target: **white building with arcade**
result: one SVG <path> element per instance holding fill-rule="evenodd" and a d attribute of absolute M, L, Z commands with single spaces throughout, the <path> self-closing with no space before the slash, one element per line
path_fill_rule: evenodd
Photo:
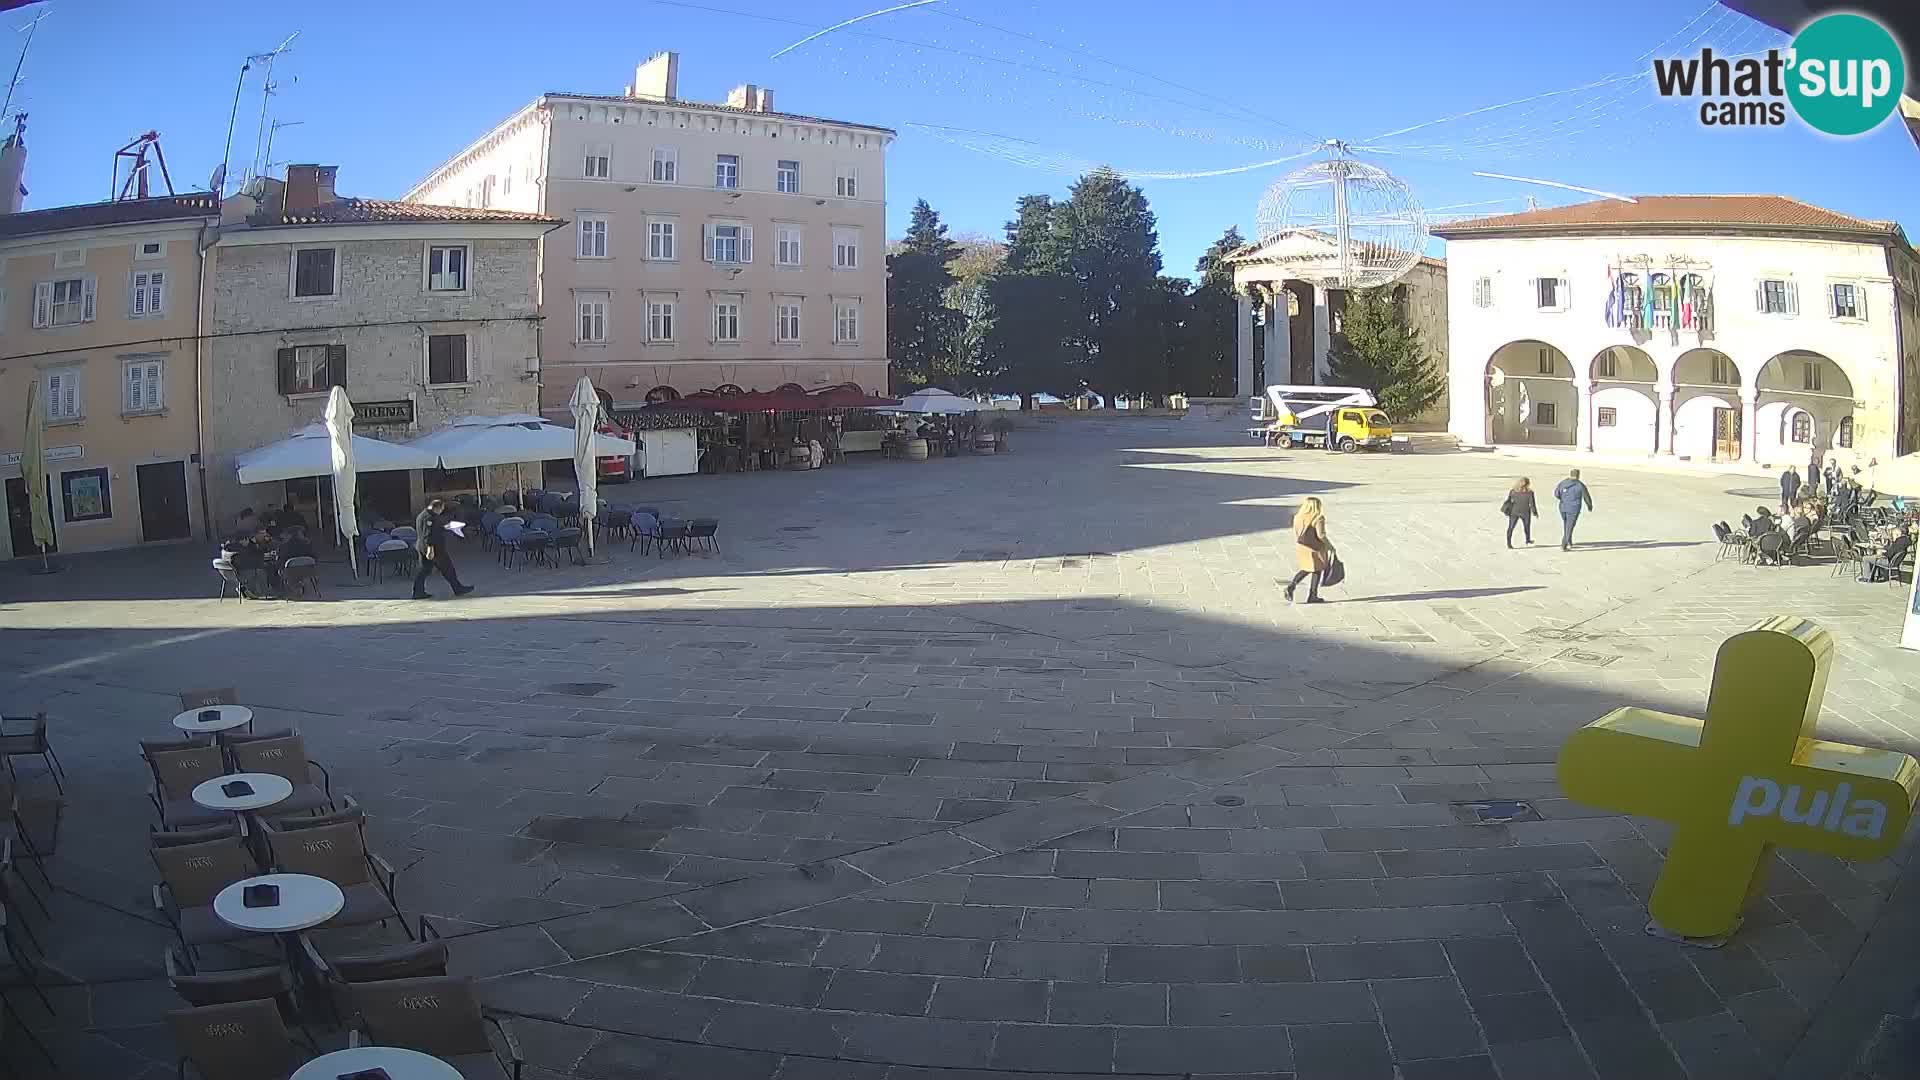
<path fill-rule="evenodd" d="M 1464 444 L 1554 446 L 1593 454 L 1804 467 L 1815 447 L 1866 466 L 1920 449 L 1920 260 L 1896 223 L 1857 218 L 1775 195 L 1687 195 L 1599 201 L 1455 223 L 1434 231 L 1447 242 L 1450 429 Z"/>

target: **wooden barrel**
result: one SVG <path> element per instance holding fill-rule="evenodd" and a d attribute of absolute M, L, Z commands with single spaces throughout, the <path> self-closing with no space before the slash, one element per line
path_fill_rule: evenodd
<path fill-rule="evenodd" d="M 906 459 L 912 461 L 926 461 L 929 456 L 928 440 L 918 438 L 906 440 Z"/>

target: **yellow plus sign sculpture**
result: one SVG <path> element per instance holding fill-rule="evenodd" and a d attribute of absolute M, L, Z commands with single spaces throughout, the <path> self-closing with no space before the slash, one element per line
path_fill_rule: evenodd
<path fill-rule="evenodd" d="M 1705 721 L 1637 708 L 1620 708 L 1572 735 L 1558 758 L 1558 779 L 1567 796 L 1576 801 L 1671 822 L 1675 827 L 1666 862 L 1648 905 L 1654 922 L 1669 933 L 1688 938 L 1725 935 L 1737 928 L 1744 903 L 1776 843 L 1859 861 L 1885 858 L 1895 850 L 1908 825 L 1920 786 L 1920 765 L 1905 754 L 1812 739 L 1829 675 L 1834 644 L 1825 629 L 1803 619 L 1776 616 L 1726 640 L 1718 652 Z"/>

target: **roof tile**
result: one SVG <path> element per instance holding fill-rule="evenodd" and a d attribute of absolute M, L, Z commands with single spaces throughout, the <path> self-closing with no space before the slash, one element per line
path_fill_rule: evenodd
<path fill-rule="evenodd" d="M 460 222 L 465 223 L 526 223 L 561 224 L 559 220 L 536 214 L 485 208 L 462 207 L 360 198 L 343 198 L 305 210 L 284 212 L 277 224 L 298 225 Z"/>
<path fill-rule="evenodd" d="M 38 235 L 79 229 L 177 219 L 216 216 L 219 211 L 215 198 L 209 191 L 180 195 L 106 202 L 49 208 L 0 216 L 0 238 Z"/>
<path fill-rule="evenodd" d="M 1695 228 L 1720 225 L 1854 233 L 1898 233 L 1896 223 L 1858 218 L 1778 195 L 1759 194 L 1641 195 L 1632 203 L 1606 199 L 1449 223 L 1432 231 L 1442 237 L 1489 232 L 1550 232 L 1561 229 L 1585 229 L 1621 227 L 1635 231 L 1664 226 Z"/>

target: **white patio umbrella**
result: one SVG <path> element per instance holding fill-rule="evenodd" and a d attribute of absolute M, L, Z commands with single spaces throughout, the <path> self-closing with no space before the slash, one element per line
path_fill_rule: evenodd
<path fill-rule="evenodd" d="M 325 425 L 328 438 L 337 533 L 343 537 L 349 552 L 350 566 L 357 579 L 357 514 L 355 508 L 355 497 L 357 488 L 356 459 L 352 423 L 354 411 L 343 387 L 336 385 L 331 390 L 325 413 Z"/>
<path fill-rule="evenodd" d="M 990 409 L 969 398 L 963 397 L 939 388 L 927 388 L 904 396 L 898 406 L 879 407 L 873 411 L 908 414 L 926 414 L 945 415 L 969 413 Z"/>
<path fill-rule="evenodd" d="M 441 468 L 464 468 L 573 458 L 575 430 L 530 414 L 505 414 L 496 416 L 468 416 L 455 421 L 450 425 L 406 445 L 433 456 Z M 593 453 L 598 456 L 632 455 L 635 449 L 632 441 L 596 432 L 593 437 Z"/>
<path fill-rule="evenodd" d="M 570 401 L 570 408 L 575 421 L 573 453 L 580 509 L 589 557 L 594 551 L 593 523 L 597 512 L 597 469 L 595 441 L 602 403 L 588 376 L 582 375 L 577 383 Z"/>
<path fill-rule="evenodd" d="M 237 479 L 244 485 L 291 479 L 329 475 L 333 470 L 333 430 L 328 422 L 310 424 L 286 439 L 241 454 L 237 460 Z M 392 443 L 360 435 L 352 435 L 350 440 L 354 473 L 428 469 L 436 467 L 436 459 L 405 444 Z M 343 423 L 351 423 L 352 407 L 342 393 L 340 399 L 346 411 Z M 330 399 L 328 406 L 329 414 L 335 405 Z"/>

